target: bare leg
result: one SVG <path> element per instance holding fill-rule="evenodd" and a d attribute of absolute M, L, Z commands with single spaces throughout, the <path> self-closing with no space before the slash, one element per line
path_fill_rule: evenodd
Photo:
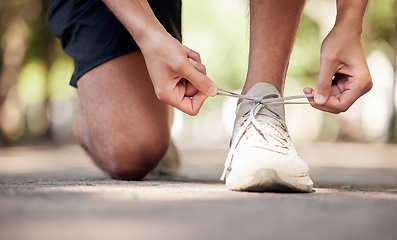
<path fill-rule="evenodd" d="M 265 82 L 273 84 L 282 95 L 290 56 L 305 1 L 305 0 L 250 0 L 250 46 L 249 63 L 247 79 L 242 92 L 244 95 L 254 85 L 259 82 Z"/>
<path fill-rule="evenodd" d="M 78 89 L 81 100 L 81 107 L 75 115 L 74 130 L 76 139 L 88 153 L 99 167 L 112 178 L 123 179 L 140 179 L 156 166 L 167 150 L 170 142 L 170 110 L 168 106 L 157 99 L 147 71 L 144 59 L 140 50 L 109 61 L 95 68 L 84 75 L 78 82 Z"/>

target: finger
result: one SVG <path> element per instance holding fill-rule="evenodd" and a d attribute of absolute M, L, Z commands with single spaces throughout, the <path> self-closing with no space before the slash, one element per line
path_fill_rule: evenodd
<path fill-rule="evenodd" d="M 326 112 L 333 113 L 333 114 L 337 114 L 341 113 L 341 111 L 337 109 L 328 107 L 324 105 L 311 104 L 312 107 L 319 110 Z"/>
<path fill-rule="evenodd" d="M 315 104 L 311 104 L 312 107 L 322 111 L 338 114 L 338 113 L 346 111 L 351 105 L 347 104 L 343 104 L 343 103 L 340 99 L 342 95 L 336 86 L 333 86 L 332 89 L 331 94 L 326 102 L 322 105 Z M 309 94 L 313 93 L 314 95 L 314 91 L 310 88 L 305 88 L 304 91 L 305 94 Z M 314 97 L 309 97 L 308 100 L 310 102 L 314 102 Z"/>
<path fill-rule="evenodd" d="M 203 74 L 207 75 L 206 74 L 206 67 L 201 63 L 196 61 L 191 58 L 189 58 L 190 61 L 197 70 Z"/>
<path fill-rule="evenodd" d="M 183 46 L 188 57 L 199 63 L 202 63 L 201 60 L 200 54 L 197 52 L 187 47 L 188 46 L 183 45 Z"/>
<path fill-rule="evenodd" d="M 172 93 L 163 96 L 161 100 L 178 109 L 190 115 L 196 115 L 199 111 L 205 100 L 208 96 L 203 93 L 198 91 L 190 82 L 185 79 L 181 78 L 176 85 L 176 86 L 166 92 Z"/>
<path fill-rule="evenodd" d="M 186 81 L 186 91 L 185 95 L 188 97 L 193 97 L 198 91 L 199 90 L 190 83 L 191 82 Z"/>
<path fill-rule="evenodd" d="M 347 90 L 338 96 L 331 96 L 323 106 L 340 112 L 344 112 L 348 110 L 350 107 L 361 95 L 351 90 Z"/>
<path fill-rule="evenodd" d="M 198 91 L 198 89 L 193 86 L 190 82 L 183 78 L 181 78 L 181 79 L 178 83 L 178 88 L 179 90 L 177 94 L 179 94 L 176 96 L 184 96 L 191 97 L 195 95 Z"/>
<path fill-rule="evenodd" d="M 345 90 L 344 86 L 347 80 L 348 80 L 346 75 L 337 73 L 336 75 L 335 73 L 335 78 L 333 80 L 333 85 L 337 86 L 337 87 L 341 93 L 345 91 Z"/>
<path fill-rule="evenodd" d="M 333 85 L 333 88 L 337 88 L 341 92 L 339 95 L 335 95 L 335 97 L 329 99 L 324 105 L 324 106 L 343 112 L 347 111 L 350 107 L 363 93 L 363 86 L 361 86 L 362 81 L 358 81 L 356 77 L 351 77 L 350 76 L 348 80 L 345 75 L 344 77 L 339 77 L 335 79 L 336 85 Z"/>
<path fill-rule="evenodd" d="M 332 82 L 333 77 L 337 70 L 338 65 L 336 61 L 330 60 L 326 58 L 322 58 L 320 62 L 320 71 L 318 80 L 316 86 L 316 91 L 314 99 L 315 99 L 316 104 L 321 105 L 325 103 L 330 95 Z"/>
<path fill-rule="evenodd" d="M 313 94 L 315 93 L 314 89 L 313 89 L 309 87 L 305 87 L 303 90 L 304 94 Z M 314 97 L 307 97 L 308 101 L 310 102 L 314 102 Z"/>
<path fill-rule="evenodd" d="M 303 90 L 304 94 L 313 94 L 314 89 L 313 91 L 313 89 L 309 87 L 305 87 Z"/>
<path fill-rule="evenodd" d="M 208 96 L 205 94 L 201 92 L 197 92 L 194 96 L 190 97 L 184 96 L 181 100 L 177 105 L 176 107 L 182 111 L 188 114 L 193 116 L 197 115 L 203 104 L 205 100 Z"/>
<path fill-rule="evenodd" d="M 331 91 L 329 97 L 325 103 L 321 105 L 316 104 L 312 104 L 313 107 L 320 110 L 332 113 L 338 113 L 346 111 L 349 107 L 353 104 L 354 100 L 347 100 L 345 95 L 347 94 L 351 94 L 351 91 L 345 92 L 343 98 L 342 96 L 343 92 L 349 89 L 346 89 L 345 84 L 347 80 L 346 76 L 338 74 L 336 74 L 336 76 L 332 83 L 334 83 L 331 87 Z M 306 94 L 315 93 L 313 92 L 315 91 L 310 88 L 305 88 L 304 91 Z M 314 99 L 309 97 L 309 101 L 314 101 Z"/>
<path fill-rule="evenodd" d="M 331 96 L 339 97 L 341 94 L 341 92 L 337 85 L 332 85 L 330 95 Z"/>
<path fill-rule="evenodd" d="M 330 96 L 334 96 L 339 97 L 341 94 L 342 93 L 340 89 L 337 85 L 332 85 L 331 88 Z M 303 89 L 303 92 L 306 94 L 315 94 L 315 92 L 312 88 L 308 87 L 307 87 Z M 310 98 L 314 99 L 313 97 Z"/>
<path fill-rule="evenodd" d="M 340 111 L 327 107 L 323 105 L 311 104 L 312 107 L 319 110 L 327 112 L 336 114 L 340 113 Z M 306 94 L 313 94 L 315 93 L 314 89 L 310 88 L 311 87 L 307 87 L 302 91 Z M 314 97 L 309 97 L 307 98 L 309 102 L 314 102 Z"/>
<path fill-rule="evenodd" d="M 336 109 L 326 107 L 323 105 L 312 104 L 311 106 L 316 109 L 321 110 L 321 111 L 330 113 L 337 114 L 341 113 L 342 112 Z"/>
<path fill-rule="evenodd" d="M 200 91 L 204 93 L 208 96 L 216 96 L 218 92 L 218 89 L 214 82 L 208 77 L 197 70 L 190 61 L 186 61 L 186 63 L 182 65 L 182 67 L 177 72 L 183 77 L 186 79 L 194 86 Z"/>
<path fill-rule="evenodd" d="M 336 85 L 341 93 L 337 98 L 330 99 L 330 101 L 327 101 L 324 105 L 330 108 L 336 109 L 342 112 L 347 111 L 354 102 L 364 94 L 369 91 L 372 85 L 371 78 L 368 69 L 362 70 L 357 72 L 362 74 L 355 74 L 354 76 L 342 75 L 337 76 L 334 81 Z"/>

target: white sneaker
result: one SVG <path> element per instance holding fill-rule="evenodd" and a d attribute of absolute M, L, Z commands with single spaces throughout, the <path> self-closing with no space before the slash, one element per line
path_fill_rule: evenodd
<path fill-rule="evenodd" d="M 232 137 L 231 146 L 225 165 L 225 170 L 220 180 L 226 179 L 226 186 L 229 190 L 240 191 L 251 191 L 266 192 L 270 191 L 281 192 L 311 192 L 313 183 L 309 175 L 309 169 L 307 165 L 298 155 L 291 141 L 285 121 L 284 105 L 280 104 L 274 104 L 264 105 L 264 104 L 245 99 L 239 106 L 237 114 Z M 273 85 L 266 83 L 258 83 L 250 89 L 246 96 L 255 99 L 260 99 L 277 98 L 281 96 Z"/>

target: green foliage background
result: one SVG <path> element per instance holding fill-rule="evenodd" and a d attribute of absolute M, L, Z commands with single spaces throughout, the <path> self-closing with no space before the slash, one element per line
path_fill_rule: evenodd
<path fill-rule="evenodd" d="M 72 60 L 62 52 L 59 41 L 53 37 L 45 23 L 46 12 L 49 0 L 13 0 L 0 2 L 0 38 L 1 42 L 0 55 L 0 137 L 0 146 L 20 144 L 35 144 L 39 142 L 53 142 L 54 134 L 51 129 L 52 122 L 48 113 L 55 103 L 62 103 L 77 98 L 76 90 L 67 85 L 73 69 Z M 244 82 L 248 62 L 249 18 L 248 4 L 247 0 L 199 0 L 185 0 L 183 4 L 183 29 L 184 43 L 200 53 L 209 75 L 220 87 L 232 90 L 241 88 Z M 367 54 L 375 49 L 379 49 L 387 55 L 392 65 L 396 67 L 397 31 L 397 0 L 372 0 L 367 12 L 363 37 Z M 317 78 L 319 67 L 319 52 L 322 40 L 320 36 L 318 24 L 304 13 L 291 59 L 288 76 L 298 80 L 304 85 L 314 86 Z M 210 99 L 202 111 L 219 108 L 221 104 L 220 100 Z M 41 121 L 47 122 L 40 131 L 32 131 L 30 123 Z M 30 111 L 33 109 L 44 109 L 44 111 Z M 392 134 L 391 140 L 396 140 L 396 135 Z M 5 123 L 12 127 L 5 128 Z"/>

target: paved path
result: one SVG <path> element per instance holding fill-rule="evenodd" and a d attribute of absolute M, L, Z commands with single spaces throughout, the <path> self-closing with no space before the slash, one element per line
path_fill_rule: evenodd
<path fill-rule="evenodd" d="M 299 147 L 299 152 L 311 167 L 316 193 L 307 194 L 249 193 L 232 192 L 226 191 L 223 184 L 217 180 L 222 169 L 225 150 L 181 150 L 183 164 L 179 177 L 168 178 L 152 176 L 151 180 L 127 182 L 108 179 L 94 167 L 82 151 L 74 146 L 56 148 L 50 147 L 1 149 L 0 154 L 0 239 L 309 239 L 372 239 L 397 239 L 397 145 L 380 146 L 357 144 L 314 144 Z"/>

